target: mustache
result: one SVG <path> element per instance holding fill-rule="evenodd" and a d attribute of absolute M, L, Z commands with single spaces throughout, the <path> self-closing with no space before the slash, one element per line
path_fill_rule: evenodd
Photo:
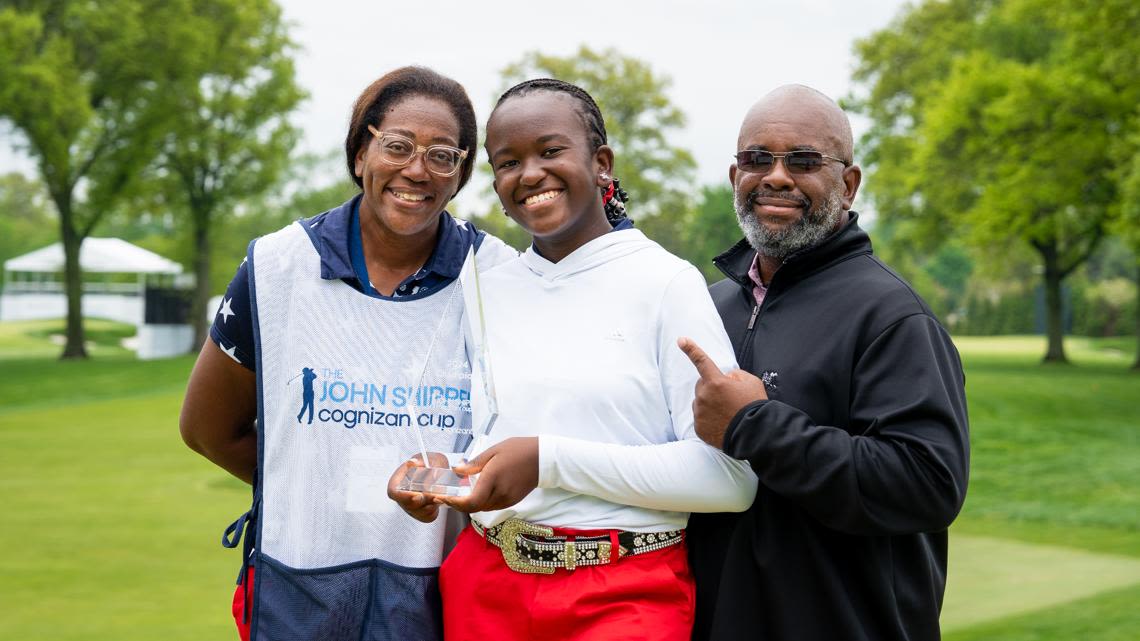
<path fill-rule="evenodd" d="M 748 207 L 752 207 L 758 198 L 765 198 L 780 199 L 795 202 L 805 209 L 805 211 L 809 210 L 811 206 L 811 200 L 803 196 L 797 196 L 783 192 L 779 192 L 767 190 L 762 190 L 758 191 L 753 191 L 748 194 L 745 201 Z"/>

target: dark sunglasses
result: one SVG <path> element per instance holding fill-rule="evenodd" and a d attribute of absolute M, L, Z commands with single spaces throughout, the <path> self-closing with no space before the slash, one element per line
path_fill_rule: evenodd
<path fill-rule="evenodd" d="M 818 171 L 823 165 L 825 161 L 830 160 L 842 163 L 847 168 L 851 163 L 835 157 L 826 155 L 818 151 L 804 150 L 799 150 L 783 153 L 775 153 L 764 150 L 749 149 L 735 153 L 736 164 L 739 169 L 746 172 L 760 174 L 768 174 L 774 167 L 777 159 L 783 159 L 786 170 L 792 174 L 808 174 Z"/>

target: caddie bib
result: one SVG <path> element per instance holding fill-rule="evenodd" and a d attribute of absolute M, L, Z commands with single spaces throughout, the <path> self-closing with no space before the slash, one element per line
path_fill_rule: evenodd
<path fill-rule="evenodd" d="M 461 327 L 463 304 L 456 281 L 425 296 L 383 300 L 363 295 L 341 280 L 321 280 L 320 257 L 304 226 L 296 224 L 253 242 L 248 256 L 256 342 L 258 402 L 258 471 L 252 520 L 256 535 L 252 554 L 255 570 L 251 639 L 390 640 L 441 638 L 438 571 L 449 530 L 455 529 L 443 515 L 430 525 L 411 518 L 386 496 L 387 479 L 400 463 L 419 451 L 418 430 L 430 451 L 461 452 L 470 435 L 469 412 L 464 410 L 470 379 Z"/>

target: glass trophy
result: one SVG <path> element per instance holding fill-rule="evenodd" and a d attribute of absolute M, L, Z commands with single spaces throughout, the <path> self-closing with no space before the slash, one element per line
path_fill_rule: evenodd
<path fill-rule="evenodd" d="M 469 495 L 477 478 L 459 475 L 449 467 L 458 463 L 462 455 L 444 453 L 466 451 L 469 441 L 488 435 L 499 415 L 486 339 L 485 323 L 475 250 L 470 248 L 456 285 L 450 293 L 446 311 L 441 317 L 441 326 L 437 327 L 423 367 L 418 376 L 417 392 L 409 400 L 413 425 L 429 427 L 412 429 L 417 438 L 418 452 L 411 453 L 427 462 L 424 467 L 411 467 L 398 486 L 399 490 L 449 496 L 464 496 Z M 463 334 L 462 349 L 450 357 L 436 353 L 437 339 L 452 328 L 442 326 L 457 298 L 462 307 L 461 320 Z M 449 435 L 439 428 L 438 422 L 448 422 L 448 414 L 432 413 L 433 407 L 446 406 L 453 401 L 450 423 L 466 428 L 455 430 Z"/>

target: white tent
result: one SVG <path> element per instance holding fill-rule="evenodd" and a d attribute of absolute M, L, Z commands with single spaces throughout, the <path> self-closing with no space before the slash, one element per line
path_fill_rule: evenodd
<path fill-rule="evenodd" d="M 179 274 L 183 271 L 180 264 L 118 238 L 87 238 L 80 247 L 80 264 L 82 272 L 93 273 Z M 62 272 L 64 267 L 64 255 L 62 243 L 56 243 L 4 262 L 4 272 L 53 273 Z"/>
<path fill-rule="evenodd" d="M 147 286 L 170 286 L 183 270 L 180 264 L 118 238 L 87 238 L 80 247 L 80 270 L 85 275 L 83 285 L 83 312 L 85 316 L 104 318 L 140 325 L 144 322 L 144 296 Z M 66 315 L 66 300 L 63 281 L 64 255 L 61 242 L 4 261 L 4 288 L 0 303 L 0 320 L 22 320 L 60 318 Z M 102 278 L 91 279 L 91 274 L 101 274 Z"/>
<path fill-rule="evenodd" d="M 148 285 L 170 286 L 183 271 L 180 264 L 118 238 L 87 238 L 80 248 L 80 266 L 84 276 L 82 304 L 84 317 L 105 318 L 136 325 L 139 329 L 135 339 L 139 358 L 158 358 L 185 353 L 192 347 L 193 330 L 188 324 L 147 324 L 146 319 L 146 290 Z M 51 245 L 4 262 L 4 290 L 0 300 L 0 320 L 23 320 L 61 318 L 66 315 L 66 300 L 62 279 L 64 256 L 61 242 Z M 90 279 L 90 274 L 103 274 L 102 282 Z M 121 275 L 134 275 L 124 280 Z"/>

